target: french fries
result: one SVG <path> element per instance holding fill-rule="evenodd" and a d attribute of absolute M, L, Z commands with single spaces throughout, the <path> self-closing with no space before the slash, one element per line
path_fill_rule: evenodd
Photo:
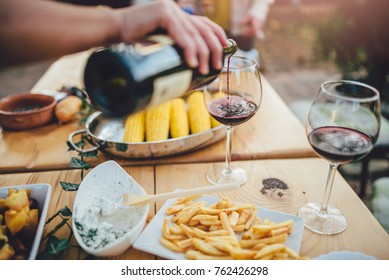
<path fill-rule="evenodd" d="M 255 206 L 247 203 L 233 203 L 227 198 L 223 198 L 215 204 L 207 206 L 205 201 L 194 202 L 199 196 L 179 198 L 176 202 L 165 211 L 168 216 L 172 215 L 171 222 L 167 218 L 163 221 L 161 243 L 167 248 L 175 252 L 185 253 L 187 259 L 197 260 L 201 259 L 206 260 L 242 259 L 247 260 L 305 259 L 284 244 L 293 228 L 293 219 L 280 222 L 273 222 L 268 219 L 261 220 L 257 215 L 257 210 Z"/>

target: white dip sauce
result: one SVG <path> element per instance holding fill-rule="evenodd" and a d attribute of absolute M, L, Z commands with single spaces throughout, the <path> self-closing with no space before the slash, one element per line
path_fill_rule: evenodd
<path fill-rule="evenodd" d="M 84 243 L 89 247 L 96 249 L 102 248 L 114 241 L 123 236 L 136 225 L 141 218 L 144 206 L 122 206 L 122 193 L 112 191 L 116 189 L 110 186 L 108 192 L 106 186 L 99 186 L 99 187 L 88 192 L 85 196 L 87 199 L 83 204 L 74 209 L 75 215 L 75 222 L 76 228 Z"/>

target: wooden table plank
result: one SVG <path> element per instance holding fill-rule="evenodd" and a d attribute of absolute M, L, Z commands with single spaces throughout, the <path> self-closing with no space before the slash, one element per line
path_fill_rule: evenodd
<path fill-rule="evenodd" d="M 272 86 L 263 77 L 263 98 L 261 106 L 256 115 L 246 123 L 236 127 L 232 141 L 233 145 L 232 156 L 233 160 L 242 160 L 272 158 L 291 158 L 316 156 L 306 139 L 304 128 L 282 100 Z M 44 127 L 18 132 L 3 130 L 0 139 L 0 173 L 23 172 L 68 169 L 70 160 L 76 153 L 67 151 L 66 141 L 70 133 L 80 128 L 76 123 L 61 125 L 53 123 Z M 63 57 L 54 63 L 36 84 L 33 88 L 34 91 L 45 90 L 57 90 L 64 85 L 71 85 L 82 86 L 82 75 L 85 62 L 88 52 Z M 225 153 L 225 139 L 217 143 L 194 152 L 161 158 L 135 159 L 115 159 L 124 166 L 139 165 L 208 162 L 223 161 Z M 115 157 L 99 152 L 98 158 L 87 161 L 93 166 Z"/>
<path fill-rule="evenodd" d="M 234 162 L 247 170 L 249 175 L 249 180 L 240 190 L 214 194 L 219 197 L 228 196 L 234 201 L 254 203 L 259 206 L 273 210 L 292 214 L 296 214 L 299 208 L 307 202 L 314 201 L 321 201 L 327 172 L 328 164 L 320 159 L 307 158 L 305 159 L 263 160 Z M 345 215 L 348 221 L 348 227 L 344 232 L 337 235 L 329 236 L 316 234 L 305 228 L 300 253 L 311 258 L 333 251 L 357 251 L 383 259 L 389 259 L 389 236 L 343 178 L 337 174 L 330 204 L 337 206 Z M 125 169 L 149 194 L 154 192 L 155 185 L 157 193 L 171 191 L 178 187 L 185 188 L 204 186 L 208 184 L 205 178 L 205 172 L 214 164 L 209 163 L 205 164 L 188 164 L 170 165 L 134 167 L 126 167 Z M 63 191 L 59 185 L 59 181 L 79 182 L 81 172 L 73 170 L 61 171 L 41 172 L 0 175 L 0 186 L 13 186 L 32 183 L 48 183 L 54 186 L 48 214 L 48 218 L 66 205 L 72 210 L 76 193 Z M 262 180 L 267 178 L 278 178 L 287 184 L 288 189 L 284 190 L 275 189 L 263 190 Z M 154 259 L 154 256 L 130 248 L 127 252 L 111 259 Z M 61 256 L 65 259 L 82 259 L 87 255 L 81 250 L 73 249 Z M 54 224 L 46 227 L 45 233 L 52 229 Z M 158 202 L 155 209 L 159 209 L 163 202 Z M 154 207 L 152 207 L 151 216 L 155 213 Z"/>
<path fill-rule="evenodd" d="M 324 194 L 324 187 L 328 169 L 328 163 L 320 159 L 287 159 L 283 160 L 244 161 L 232 163 L 247 169 L 249 181 L 239 190 L 213 194 L 220 197 L 227 195 L 234 201 L 254 203 L 259 206 L 273 210 L 293 214 L 297 214 L 299 208 L 308 202 L 321 202 Z M 389 259 L 389 236 L 364 204 L 338 172 L 336 177 L 330 204 L 338 207 L 347 218 L 348 226 L 345 231 L 337 235 L 327 236 L 314 233 L 307 229 L 304 230 L 303 239 L 300 253 L 311 258 L 334 251 L 357 251 L 383 259 Z M 156 176 L 157 192 L 171 191 L 178 187 L 185 188 L 204 186 L 209 184 L 205 177 L 206 171 L 214 164 L 183 164 L 181 165 L 165 165 L 156 167 Z M 287 184 L 288 189 L 283 191 L 278 189 L 264 190 L 262 181 L 267 178 L 278 178 Z M 157 203 L 157 210 L 161 207 L 162 203 Z"/>
<path fill-rule="evenodd" d="M 79 183 L 80 181 L 80 171 L 76 170 L 68 170 L 66 171 L 59 171 L 41 172 L 14 174 L 0 175 L 0 187 L 15 186 L 36 183 L 46 183 L 52 185 L 52 191 L 50 203 L 48 211 L 47 218 L 51 217 L 56 212 L 66 206 L 68 206 L 72 211 L 76 192 L 64 191 L 59 184 L 60 181 Z M 154 167 L 150 166 L 148 167 L 126 167 L 125 169 L 145 190 L 149 194 L 154 193 Z M 130 247 L 126 252 L 119 256 L 111 257 L 108 259 L 156 259 L 153 255 L 136 250 Z M 64 259 L 84 259 L 88 254 L 78 247 L 69 250 L 61 257 Z M 58 224 L 60 220 L 54 220 L 52 223 L 45 227 L 44 235 L 51 230 Z M 69 232 L 65 230 L 58 233 L 57 238 L 66 238 Z M 155 208 L 151 205 L 149 214 L 151 218 L 155 213 Z M 72 244 L 77 246 L 77 243 L 73 236 L 72 240 Z M 40 251 L 43 249 L 44 244 L 41 242 Z"/>

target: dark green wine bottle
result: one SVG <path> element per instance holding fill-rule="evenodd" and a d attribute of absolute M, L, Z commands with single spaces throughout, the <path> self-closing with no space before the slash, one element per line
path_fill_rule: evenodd
<path fill-rule="evenodd" d="M 206 75 L 200 74 L 197 69 L 190 68 L 184 61 L 183 51 L 166 35 L 153 35 L 144 40 L 131 44 L 118 44 L 97 50 L 91 54 L 87 61 L 84 73 L 84 82 L 85 88 L 94 107 L 108 116 L 117 117 L 127 115 L 174 98 L 183 96 L 189 91 L 211 82 L 217 77 L 221 70 L 217 70 L 210 66 L 210 72 Z M 223 53 L 223 59 L 231 56 L 236 52 L 237 48 L 235 41 L 229 39 L 229 46 L 225 47 Z"/>

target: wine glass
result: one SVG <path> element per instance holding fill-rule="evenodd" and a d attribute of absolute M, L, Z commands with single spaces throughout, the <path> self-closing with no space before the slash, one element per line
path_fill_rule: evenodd
<path fill-rule="evenodd" d="M 379 93 L 375 88 L 359 82 L 351 81 L 329 81 L 322 84 L 318 96 L 311 106 L 306 126 L 307 137 L 310 144 L 317 153 L 323 158 L 330 162 L 330 166 L 322 203 L 309 203 L 305 205 L 299 210 L 298 215 L 304 218 L 306 227 L 317 233 L 330 235 L 339 233 L 346 229 L 347 224 L 346 219 L 342 213 L 335 207 L 328 205 L 336 171 L 339 164 L 349 163 L 362 158 L 368 154 L 373 148 L 377 140 L 380 127 L 380 102 Z"/>
<path fill-rule="evenodd" d="M 241 185 L 247 181 L 247 175 L 244 169 L 237 167 L 231 167 L 231 138 L 233 127 L 241 124 L 249 120 L 257 111 L 260 105 L 262 97 L 262 87 L 259 69 L 256 62 L 247 58 L 236 56 L 226 58 L 225 66 L 216 80 L 204 87 L 204 99 L 208 112 L 219 122 L 227 126 L 226 149 L 225 164 L 215 164 L 207 174 L 207 178 L 209 182 L 215 185 L 231 183 L 237 183 Z"/>

